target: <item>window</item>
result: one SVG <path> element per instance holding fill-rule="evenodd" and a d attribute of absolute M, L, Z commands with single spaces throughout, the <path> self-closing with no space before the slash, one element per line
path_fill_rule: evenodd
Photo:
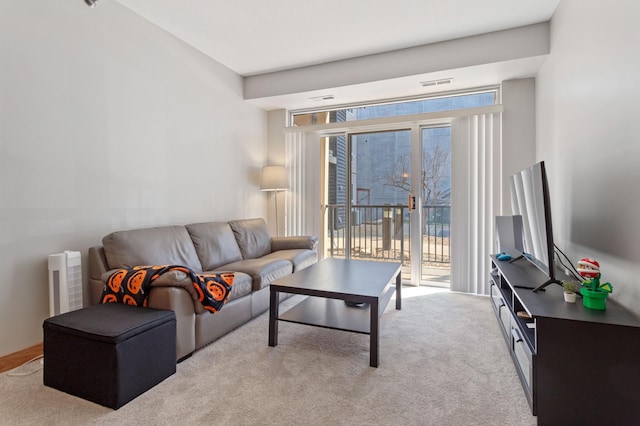
<path fill-rule="evenodd" d="M 362 105 L 333 110 L 297 112 L 292 112 L 292 121 L 294 126 L 305 126 L 338 122 L 342 122 L 408 115 L 432 112 L 465 109 L 495 105 L 497 98 L 497 89 L 453 95 L 442 95 L 428 98 L 379 103 L 367 105 Z"/>

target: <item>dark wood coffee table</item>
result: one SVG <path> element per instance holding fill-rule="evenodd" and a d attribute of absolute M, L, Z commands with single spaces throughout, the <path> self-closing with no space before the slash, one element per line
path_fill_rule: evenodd
<path fill-rule="evenodd" d="M 397 263 L 364 261 L 329 258 L 309 267 L 271 283 L 270 288 L 269 346 L 276 346 L 278 338 L 278 320 L 370 335 L 370 365 L 378 368 L 379 358 L 379 319 L 395 291 L 396 295 L 396 309 L 401 310 L 401 264 Z M 309 296 L 283 314 L 279 314 L 279 292 L 305 295 Z M 362 306 L 349 306 L 346 302 L 366 304 Z"/>

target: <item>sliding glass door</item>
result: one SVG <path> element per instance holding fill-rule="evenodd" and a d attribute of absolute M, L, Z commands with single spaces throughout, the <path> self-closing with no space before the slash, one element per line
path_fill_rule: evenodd
<path fill-rule="evenodd" d="M 325 244 L 326 256 L 399 262 L 403 265 L 402 276 L 404 281 L 414 283 L 448 285 L 449 240 L 449 223 L 450 165 L 450 127 L 444 127 L 399 129 L 329 136 L 325 137 L 325 222 L 327 231 Z M 415 199 L 415 206 L 409 202 Z"/>

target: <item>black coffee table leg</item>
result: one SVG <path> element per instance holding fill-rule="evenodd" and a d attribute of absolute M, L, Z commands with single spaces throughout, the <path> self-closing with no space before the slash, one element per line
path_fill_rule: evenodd
<path fill-rule="evenodd" d="M 370 366 L 377 368 L 379 363 L 378 357 L 379 353 L 379 303 L 378 305 L 379 300 L 376 297 L 370 304 Z"/>
<path fill-rule="evenodd" d="M 270 303 L 269 326 L 269 346 L 277 346 L 278 329 L 279 303 L 279 292 L 271 290 L 270 293 Z"/>

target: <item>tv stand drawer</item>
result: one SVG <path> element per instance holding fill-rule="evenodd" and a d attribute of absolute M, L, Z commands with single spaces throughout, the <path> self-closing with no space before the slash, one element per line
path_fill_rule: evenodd
<path fill-rule="evenodd" d="M 521 331 L 519 328 L 515 326 L 511 328 L 512 343 L 511 348 L 513 352 L 517 367 L 528 392 L 531 393 L 532 365 L 532 357 L 533 355 L 529 347 L 525 341 Z"/>

